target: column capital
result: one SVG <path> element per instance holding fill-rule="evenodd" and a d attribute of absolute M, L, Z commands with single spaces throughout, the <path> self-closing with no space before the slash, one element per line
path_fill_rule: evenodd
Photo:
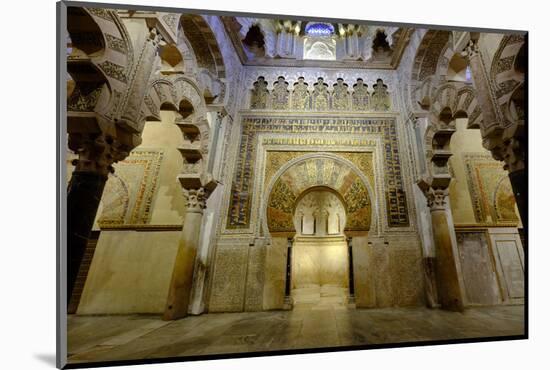
<path fill-rule="evenodd" d="M 183 193 L 186 203 L 187 208 L 187 212 L 196 213 L 202 213 L 206 206 L 206 201 L 210 193 L 203 188 L 191 189 L 182 188 Z"/>
<path fill-rule="evenodd" d="M 508 140 L 498 145 L 491 149 L 491 152 L 494 158 L 504 162 L 504 169 L 510 172 L 514 172 L 525 168 L 524 151 L 523 145 L 520 139 L 513 137 Z"/>
<path fill-rule="evenodd" d="M 106 177 L 110 173 L 114 172 L 113 164 L 124 159 L 128 156 L 130 150 L 120 143 L 110 135 L 98 134 L 75 133 L 69 135 L 69 141 L 68 145 L 70 149 L 74 151 L 79 157 L 72 162 L 76 166 L 75 171 L 82 172 L 93 172 Z"/>
<path fill-rule="evenodd" d="M 464 50 L 463 55 L 469 59 L 470 59 L 478 55 L 479 55 L 480 49 L 479 51 L 479 46 L 477 40 L 470 39 Z"/>
<path fill-rule="evenodd" d="M 446 199 L 449 193 L 448 188 L 443 189 L 441 188 L 435 188 L 430 187 L 424 192 L 427 198 L 427 204 L 431 211 L 440 210 L 446 210 L 447 201 Z"/>

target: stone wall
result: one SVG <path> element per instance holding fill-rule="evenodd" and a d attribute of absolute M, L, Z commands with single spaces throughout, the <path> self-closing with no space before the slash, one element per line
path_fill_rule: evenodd
<path fill-rule="evenodd" d="M 147 122 L 142 135 L 142 143 L 124 160 L 114 165 L 115 173 L 109 176 L 96 217 L 94 229 L 101 231 L 78 308 L 77 314 L 130 313 L 162 313 L 165 304 L 185 209 L 185 203 L 176 176 L 181 171 L 182 159 L 177 148 L 183 141 L 180 129 L 174 124 L 175 112 L 161 111 L 162 122 Z"/>
<path fill-rule="evenodd" d="M 166 302 L 173 264 L 177 252 L 178 242 L 181 231 L 147 231 L 135 230 L 114 230 L 101 232 L 81 298 L 77 314 L 119 314 L 142 313 L 161 313 Z"/>

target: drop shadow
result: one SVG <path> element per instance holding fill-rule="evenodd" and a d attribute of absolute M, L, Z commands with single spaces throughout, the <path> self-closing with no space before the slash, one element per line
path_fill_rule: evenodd
<path fill-rule="evenodd" d="M 54 353 L 50 353 L 44 354 L 46 353 L 43 353 L 39 354 L 34 354 L 34 357 L 47 365 L 49 365 L 53 367 L 56 367 L 56 354 Z"/>

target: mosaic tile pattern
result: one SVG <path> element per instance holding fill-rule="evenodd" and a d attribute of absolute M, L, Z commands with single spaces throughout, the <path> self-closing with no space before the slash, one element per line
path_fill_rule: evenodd
<path fill-rule="evenodd" d="M 515 209 L 515 200 L 507 173 L 502 167 L 501 163 L 494 160 L 489 154 L 481 153 L 464 153 L 463 158 L 466 170 L 469 189 L 475 216 L 477 222 L 491 222 L 496 224 L 503 223 L 516 223 L 519 221 Z"/>
<path fill-rule="evenodd" d="M 115 173 L 108 178 L 101 201 L 102 212 L 98 221 L 99 225 L 144 224 L 149 222 L 153 202 L 157 187 L 157 181 L 164 152 L 160 150 L 152 150 L 136 149 L 124 160 L 114 165 Z"/>
<path fill-rule="evenodd" d="M 338 192 L 346 204 L 347 210 L 347 219 L 346 230 L 365 231 L 370 229 L 371 219 L 371 201 L 367 188 L 359 176 L 349 165 L 345 165 L 331 158 L 311 158 L 297 163 L 289 168 L 278 178 L 271 191 L 267 208 L 267 218 L 270 232 L 283 232 L 294 231 L 293 217 L 296 201 L 306 190 L 316 186 L 326 186 Z M 372 159 L 371 153 L 361 153 L 366 157 Z"/>

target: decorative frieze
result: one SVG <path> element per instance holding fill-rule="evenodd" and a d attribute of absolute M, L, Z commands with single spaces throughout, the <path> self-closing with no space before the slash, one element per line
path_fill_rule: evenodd
<path fill-rule="evenodd" d="M 373 87 L 373 91 L 369 92 L 367 85 L 363 83 L 363 79 L 358 78 L 351 90 L 343 78 L 339 77 L 331 87 L 323 77 L 318 77 L 316 82 L 312 86 L 306 82 L 304 77 L 299 77 L 293 85 L 292 90 L 288 90 L 289 84 L 282 75 L 273 84 L 273 88 L 269 89 L 269 82 L 261 75 L 253 84 L 253 88 L 250 91 L 250 109 L 259 110 L 271 109 L 280 110 L 306 111 L 310 110 L 317 111 L 378 111 L 383 112 L 390 111 L 392 104 L 388 87 L 379 77 Z"/>

